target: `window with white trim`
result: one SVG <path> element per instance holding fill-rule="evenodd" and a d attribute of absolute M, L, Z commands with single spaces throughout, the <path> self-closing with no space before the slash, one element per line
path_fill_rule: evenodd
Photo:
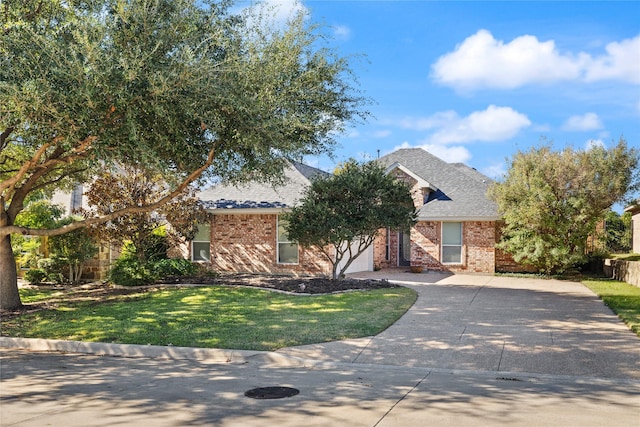
<path fill-rule="evenodd" d="M 462 222 L 442 222 L 442 247 L 441 260 L 443 264 L 462 264 Z"/>
<path fill-rule="evenodd" d="M 192 261 L 197 262 L 210 262 L 210 224 L 199 224 L 197 234 L 191 242 L 191 255 Z"/>
<path fill-rule="evenodd" d="M 278 228 L 277 237 L 277 260 L 278 264 L 298 264 L 299 260 L 298 247 L 298 243 L 290 241 L 288 234 L 286 231 L 287 221 L 278 217 L 277 230 Z"/>

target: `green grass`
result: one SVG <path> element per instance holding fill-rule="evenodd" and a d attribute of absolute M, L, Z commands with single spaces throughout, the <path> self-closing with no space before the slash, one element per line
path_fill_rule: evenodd
<path fill-rule="evenodd" d="M 581 282 L 599 296 L 605 303 L 609 307 L 640 337 L 640 288 L 627 283 L 610 279 L 586 279 Z"/>
<path fill-rule="evenodd" d="M 393 288 L 315 296 L 296 296 L 248 288 L 211 286 L 211 287 L 164 289 L 119 298 L 110 302 L 81 301 L 57 302 L 55 308 L 22 315 L 1 321 L 1 332 L 3 336 L 137 344 L 168 345 L 194 347 L 263 350 L 274 350 L 284 347 L 375 335 L 387 328 L 411 307 L 417 297 L 415 291 L 405 288 Z M 20 289 L 23 303 L 59 301 L 61 296 L 54 291 Z"/>

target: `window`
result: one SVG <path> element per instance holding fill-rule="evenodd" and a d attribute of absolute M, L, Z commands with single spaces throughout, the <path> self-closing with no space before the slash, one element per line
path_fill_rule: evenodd
<path fill-rule="evenodd" d="M 462 223 L 458 222 L 442 222 L 442 263 L 447 264 L 462 264 Z"/>
<path fill-rule="evenodd" d="M 298 244 L 290 241 L 286 229 L 287 221 L 278 218 L 277 249 L 277 258 L 279 264 L 297 264 L 299 260 L 298 251 Z"/>
<path fill-rule="evenodd" d="M 198 231 L 191 243 L 191 247 L 192 261 L 205 262 L 210 262 L 210 225 L 206 224 L 198 224 Z"/>

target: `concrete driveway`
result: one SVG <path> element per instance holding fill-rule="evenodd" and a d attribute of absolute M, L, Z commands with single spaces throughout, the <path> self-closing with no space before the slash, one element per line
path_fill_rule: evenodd
<path fill-rule="evenodd" d="M 640 342 L 601 301 L 579 283 L 465 275 L 407 274 L 399 270 L 365 274 L 396 280 L 419 291 L 418 301 L 398 322 L 376 337 L 284 349 L 274 353 L 252 352 L 1 339 L 0 426 L 250 426 L 358 426 L 369 427 L 446 425 L 475 426 L 640 426 Z M 245 390 L 267 386 L 284 386 L 299 389 L 299 395 L 283 399 L 255 400 L 244 396 Z M 53 353 L 33 350 L 58 350 Z"/>
<path fill-rule="evenodd" d="M 386 278 L 416 290 L 419 295 L 417 302 L 401 319 L 385 331 L 374 337 L 348 341 L 313 345 L 280 350 L 281 353 L 317 360 L 338 360 L 343 362 L 499 372 L 524 372 L 541 374 L 640 379 L 640 341 L 598 297 L 581 284 L 576 282 L 477 275 L 455 275 L 435 273 L 412 274 L 397 270 L 370 272 L 351 275 L 360 278 Z"/>

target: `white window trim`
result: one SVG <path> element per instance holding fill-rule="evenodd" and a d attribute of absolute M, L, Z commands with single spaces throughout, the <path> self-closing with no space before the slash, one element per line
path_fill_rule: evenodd
<path fill-rule="evenodd" d="M 279 241 L 280 237 L 279 228 L 281 219 L 278 214 L 276 221 L 276 263 L 279 265 L 299 265 L 300 259 L 300 254 L 299 247 L 298 243 L 291 241 Z M 297 248 L 297 262 L 280 262 L 280 244 L 295 244 Z"/>
<path fill-rule="evenodd" d="M 441 240 L 440 262 L 444 265 L 464 265 L 464 223 L 461 221 L 443 221 L 441 224 L 441 230 L 440 242 Z M 460 223 L 460 245 L 444 244 L 444 223 Z M 443 261 L 444 247 L 460 247 L 460 262 L 447 262 Z"/>
<path fill-rule="evenodd" d="M 211 229 L 209 224 L 201 224 L 201 225 L 209 227 L 209 235 L 208 233 L 209 239 L 207 240 L 192 240 L 190 243 L 191 262 L 202 263 L 206 263 L 211 262 Z M 196 260 L 195 257 L 194 243 L 208 243 L 209 251 L 209 259 L 207 260 L 199 260 L 201 259 Z"/>

